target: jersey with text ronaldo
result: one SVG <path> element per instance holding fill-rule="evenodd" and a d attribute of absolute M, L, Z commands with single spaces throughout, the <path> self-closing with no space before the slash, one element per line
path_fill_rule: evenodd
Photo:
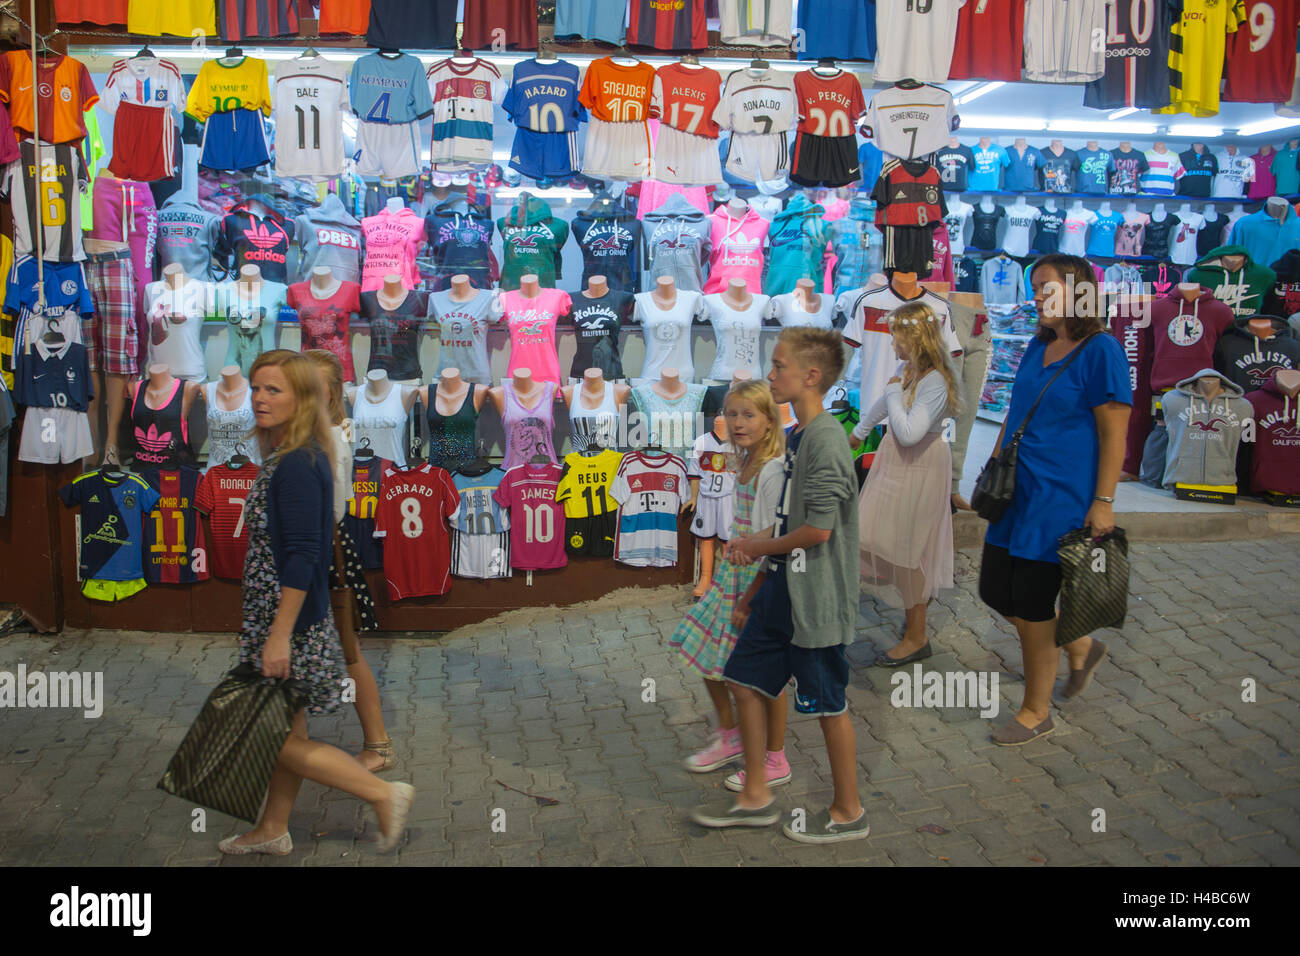
<path fill-rule="evenodd" d="M 375 536 L 383 538 L 384 571 L 390 600 L 447 593 L 450 587 L 450 541 L 449 520 L 459 507 L 460 497 L 449 473 L 428 463 L 414 468 L 404 469 L 393 466 L 385 470 L 381 481 L 375 517 Z"/>
<path fill-rule="evenodd" d="M 236 469 L 227 464 L 213 465 L 204 475 L 198 486 L 194 500 L 196 510 L 208 515 L 212 536 L 209 553 L 209 569 L 214 577 L 231 580 L 241 580 L 243 572 L 248 542 L 248 532 L 245 521 L 246 502 L 259 469 L 257 465 L 250 463 Z"/>

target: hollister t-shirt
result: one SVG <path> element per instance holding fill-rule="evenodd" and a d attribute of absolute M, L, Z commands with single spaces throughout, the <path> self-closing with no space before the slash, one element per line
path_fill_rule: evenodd
<path fill-rule="evenodd" d="M 507 375 L 512 376 L 517 368 L 529 368 L 535 380 L 561 383 L 555 335 L 558 317 L 568 313 L 571 307 L 571 298 L 567 292 L 556 289 L 540 289 L 537 297 L 529 298 L 518 292 L 503 292 L 499 298 L 511 338 L 511 351 Z"/>
<path fill-rule="evenodd" d="M 573 296 L 571 314 L 575 330 L 576 349 L 570 372 L 571 377 L 581 378 L 588 368 L 600 368 L 606 381 L 626 378 L 619 353 L 619 339 L 622 323 L 627 320 L 634 300 L 631 292 L 611 290 L 599 298 L 591 298 L 581 291 Z"/>

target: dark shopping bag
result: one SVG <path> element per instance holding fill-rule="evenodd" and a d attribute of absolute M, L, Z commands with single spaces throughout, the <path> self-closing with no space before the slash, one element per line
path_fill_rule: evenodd
<path fill-rule="evenodd" d="M 1061 589 L 1061 610 L 1056 635 L 1056 645 L 1060 647 L 1100 628 L 1122 626 L 1126 616 L 1130 568 L 1126 535 L 1123 529 L 1116 527 L 1113 531 L 1094 540 L 1087 528 L 1076 529 L 1060 537 L 1057 545 L 1062 578 Z"/>
<path fill-rule="evenodd" d="M 292 727 L 294 714 L 303 706 L 305 690 L 299 682 L 264 677 L 254 665 L 245 661 L 232 669 L 212 691 L 169 764 L 157 786 L 168 793 L 254 824 L 260 815 L 276 760 Z"/>

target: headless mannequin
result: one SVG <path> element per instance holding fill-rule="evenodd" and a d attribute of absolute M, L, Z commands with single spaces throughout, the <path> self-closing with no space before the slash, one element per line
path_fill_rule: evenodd
<path fill-rule="evenodd" d="M 463 379 L 459 369 L 455 367 L 448 367 L 441 372 L 436 385 L 425 385 L 416 390 L 425 407 L 433 407 L 438 414 L 447 417 L 454 415 L 462 409 L 470 388 L 470 383 Z M 480 412 L 487 399 L 487 389 L 479 388 L 474 392 L 474 407 L 476 414 Z"/>
<path fill-rule="evenodd" d="M 321 300 L 328 299 L 338 291 L 342 284 L 342 280 L 336 278 L 328 267 L 318 266 L 313 269 L 309 288 L 313 297 Z"/>
<path fill-rule="evenodd" d="M 1189 303 L 1194 302 L 1199 296 L 1201 292 L 1201 286 L 1197 283 L 1180 282 L 1177 286 L 1180 295 Z"/>
<path fill-rule="evenodd" d="M 1091 140 L 1086 142 L 1085 149 L 1089 151 L 1096 151 L 1099 149 L 1099 145 L 1098 141 Z"/>
<path fill-rule="evenodd" d="M 1268 319 L 1250 319 L 1247 326 L 1250 333 L 1262 341 L 1272 339 L 1276 333 L 1272 322 Z M 1296 374 L 1290 370 L 1286 370 L 1288 374 Z M 1278 372 L 1279 377 L 1284 373 Z"/>
<path fill-rule="evenodd" d="M 917 272 L 909 272 L 895 271 L 889 280 L 889 286 L 900 298 L 911 299 L 918 297 L 923 291 L 918 282 Z"/>
<path fill-rule="evenodd" d="M 955 149 L 959 148 L 960 144 L 959 140 L 954 136 L 950 137 L 947 144 L 950 149 Z"/>
<path fill-rule="evenodd" d="M 1105 217 L 1110 215 L 1112 211 L 1111 203 L 1107 200 L 1100 203 L 1098 210 L 1099 216 Z"/>
<path fill-rule="evenodd" d="M 1274 196 L 1265 201 L 1265 209 L 1268 215 L 1280 222 L 1284 220 L 1288 214 L 1288 209 L 1289 205 L 1286 200 L 1280 197 Z"/>
<path fill-rule="evenodd" d="M 539 407 L 546 384 L 533 379 L 531 368 L 521 367 L 516 369 L 511 378 L 511 384 L 517 400 L 526 410 L 533 411 Z M 504 422 L 505 409 L 505 391 L 503 386 L 497 386 L 488 390 L 487 394 Z M 558 389 L 555 395 L 556 400 L 561 396 Z"/>
<path fill-rule="evenodd" d="M 450 284 L 450 299 L 454 302 L 465 302 L 475 297 L 477 291 L 471 284 L 468 276 L 464 274 L 457 274 L 452 276 Z"/>
<path fill-rule="evenodd" d="M 652 293 L 652 299 L 661 310 L 668 311 L 675 307 L 677 297 L 674 279 L 669 276 L 662 276 L 657 279 L 655 288 Z"/>
<path fill-rule="evenodd" d="M 600 407 L 607 384 L 600 368 L 590 368 L 585 370 L 581 386 L 567 385 L 560 390 L 564 402 L 571 411 L 575 406 L 575 402 L 581 403 L 577 406 L 588 411 L 593 411 Z M 613 383 L 615 405 L 621 407 L 626 405 L 631 393 L 630 385 Z"/>
<path fill-rule="evenodd" d="M 408 291 L 402 284 L 401 277 L 396 274 L 389 274 L 384 277 L 384 283 L 377 295 L 378 304 L 387 311 L 393 311 L 399 308 L 407 298 Z"/>
<path fill-rule="evenodd" d="M 1058 209 L 1056 198 L 1050 196 L 1045 199 L 1043 208 L 1047 211 L 1054 212 Z"/>
<path fill-rule="evenodd" d="M 1278 371 L 1275 377 L 1275 383 L 1278 389 L 1285 395 L 1294 400 L 1300 393 L 1300 370 L 1289 369 Z"/>
<path fill-rule="evenodd" d="M 1151 215 L 1152 222 L 1163 222 L 1167 217 L 1167 211 L 1164 203 L 1156 203 L 1153 208 Z"/>
<path fill-rule="evenodd" d="M 700 550 L 700 574 L 693 590 L 693 596 L 698 599 L 704 595 L 712 584 L 716 549 L 720 540 L 715 536 L 705 538 L 696 536 L 696 540 Z M 728 434 L 725 416 L 719 415 L 713 419 L 712 430 L 719 440 L 725 443 L 728 439 Z M 695 511 L 698 500 L 700 478 L 692 477 L 690 481 L 691 491 L 690 510 Z"/>
<path fill-rule="evenodd" d="M 1207 401 L 1212 401 L 1220 395 L 1223 391 L 1223 385 L 1221 380 L 1216 376 L 1205 376 L 1197 379 L 1196 386 L 1197 392 Z"/>
<path fill-rule="evenodd" d="M 678 369 L 671 367 L 666 367 L 661 370 L 661 375 L 658 381 L 651 383 L 651 389 L 660 397 L 669 401 L 679 400 L 687 393 L 687 384 L 681 381 Z"/>
<path fill-rule="evenodd" d="M 727 206 L 729 215 L 738 218 L 743 218 L 750 208 L 748 203 L 743 199 L 739 197 L 735 197 L 728 202 Z"/>
<path fill-rule="evenodd" d="M 1128 153 L 1132 151 L 1132 146 L 1130 141 L 1120 141 L 1118 148 L 1118 153 Z"/>
<path fill-rule="evenodd" d="M 820 311 L 821 304 L 821 295 L 815 291 L 815 286 L 813 280 L 806 278 L 797 280 L 792 301 L 808 313 L 816 313 Z M 744 372 L 745 376 L 748 377 L 748 372 Z"/>
<path fill-rule="evenodd" d="M 1063 140 L 1059 139 L 1053 139 L 1048 148 L 1049 152 L 1058 157 L 1062 155 L 1065 151 Z"/>
<path fill-rule="evenodd" d="M 539 296 L 541 291 L 539 277 L 534 274 L 526 274 L 521 276 L 518 292 L 525 298 L 531 299 Z"/>
<path fill-rule="evenodd" d="M 982 149 L 987 150 L 990 146 L 992 141 L 990 137 L 984 136 L 979 138 L 979 145 Z"/>
<path fill-rule="evenodd" d="M 602 298 L 607 294 L 608 290 L 607 278 L 602 275 L 594 275 L 589 278 L 588 286 L 582 295 L 590 299 L 598 299 Z"/>
<path fill-rule="evenodd" d="M 1159 154 L 1163 154 L 1167 152 L 1167 147 L 1165 141 L 1156 141 L 1153 145 L 1153 151 Z"/>
<path fill-rule="evenodd" d="M 134 380 L 134 376 L 104 373 L 93 373 L 95 378 L 102 374 L 102 381 L 96 382 L 95 397 L 89 400 L 88 417 L 92 433 L 92 446 L 98 447 L 100 443 L 98 407 L 100 403 L 100 396 L 105 396 L 104 403 L 107 419 L 103 463 L 119 464 L 117 443 L 123 412 L 123 403 L 112 399 L 129 394 L 130 385 Z M 88 255 L 108 252 L 129 251 L 129 243 L 95 239 L 86 239 L 82 242 Z M 176 271 L 181 271 L 179 266 L 175 266 Z"/>
<path fill-rule="evenodd" d="M 389 379 L 387 371 L 382 369 L 367 371 L 364 389 L 367 400 L 373 404 L 378 404 L 388 397 L 393 387 L 401 388 L 402 402 L 404 411 L 409 414 L 416 398 L 420 393 L 420 389 L 406 385 L 397 385 Z M 357 398 L 358 385 L 345 384 L 344 389 L 349 402 L 354 405 Z"/>
<path fill-rule="evenodd" d="M 1082 200 L 1075 199 L 1069 208 L 1069 211 L 1076 214 L 1082 213 L 1084 210 L 1084 205 Z"/>
<path fill-rule="evenodd" d="M 144 404 L 151 410 L 157 411 L 165 406 L 172 393 L 176 380 L 167 365 L 160 363 L 149 366 L 147 382 L 141 386 L 144 390 Z M 183 393 L 181 415 L 183 420 L 188 422 L 196 397 L 202 394 L 202 383 L 194 381 L 184 381 L 183 386 Z"/>
<path fill-rule="evenodd" d="M 1027 203 L 1023 195 L 1019 195 L 1013 203 L 1011 208 L 1017 211 L 1021 211 L 1027 207 Z"/>
<path fill-rule="evenodd" d="M 1183 219 L 1189 218 L 1194 214 L 1190 203 L 1185 202 L 1180 205 L 1176 211 L 1176 215 Z"/>
<path fill-rule="evenodd" d="M 249 381 L 243 377 L 238 365 L 227 365 L 220 370 L 220 379 L 214 391 L 214 404 L 219 411 L 233 412 L 242 405 L 249 387 Z M 206 400 L 206 393 L 201 388 L 198 394 Z"/>
<path fill-rule="evenodd" d="M 985 194 L 980 201 L 980 207 L 984 212 L 989 213 L 993 212 L 995 205 L 993 197 Z"/>
<path fill-rule="evenodd" d="M 386 210 L 394 214 L 398 213 L 403 209 L 405 205 L 402 199 L 398 197 L 390 197 L 386 203 Z"/>
<path fill-rule="evenodd" d="M 723 301 L 733 309 L 739 312 L 745 312 L 753 304 L 753 296 L 748 292 L 745 280 L 741 279 L 731 279 L 722 297 Z"/>
<path fill-rule="evenodd" d="M 1124 213 L 1127 216 L 1134 216 L 1138 215 L 1138 210 L 1135 202 L 1130 201 L 1125 208 Z"/>

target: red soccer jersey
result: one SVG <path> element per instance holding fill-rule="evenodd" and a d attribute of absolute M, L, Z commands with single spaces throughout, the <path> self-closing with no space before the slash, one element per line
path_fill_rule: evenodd
<path fill-rule="evenodd" d="M 57 22 L 61 25 L 91 23 L 107 26 L 125 26 L 127 22 L 129 0 L 55 0 L 55 14 Z"/>
<path fill-rule="evenodd" d="M 148 583 L 183 584 L 205 580 L 209 577 L 203 531 L 194 507 L 200 476 L 197 470 L 190 468 L 175 470 L 161 470 L 146 473 L 146 479 L 160 495 L 157 504 L 144 523 L 145 553 L 145 576 Z"/>
<path fill-rule="evenodd" d="M 817 136 L 840 137 L 853 135 L 859 118 L 866 108 L 860 83 L 853 74 L 843 70 L 831 77 L 823 76 L 811 69 L 796 74 L 794 81 L 799 114 L 798 131 Z"/>
<path fill-rule="evenodd" d="M 713 117 L 720 100 L 722 80 L 718 72 L 708 67 L 690 68 L 677 62 L 658 68 L 654 82 L 653 109 L 662 122 L 681 131 L 713 139 L 719 137 L 719 127 Z"/>
<path fill-rule="evenodd" d="M 375 518 L 375 536 L 384 538 L 384 569 L 390 599 L 394 601 L 409 597 L 444 594 L 450 589 L 450 532 L 448 520 L 459 506 L 459 495 L 449 472 L 427 463 L 411 469 L 404 469 L 393 466 L 385 470 L 381 482 Z"/>
<path fill-rule="evenodd" d="M 1297 27 L 1300 22 L 1300 0 L 1248 0 L 1246 25 L 1228 36 L 1224 64 L 1224 76 L 1226 83 L 1222 99 L 1226 101 L 1268 103 L 1284 103 L 1290 99 L 1295 76 Z"/>
<path fill-rule="evenodd" d="M 209 516 L 213 539 L 211 545 L 209 563 L 211 574 L 219 579 L 242 580 L 248 541 L 247 529 L 244 522 L 246 500 L 259 470 L 257 465 L 250 463 L 236 469 L 226 464 L 215 465 L 206 472 L 200 482 L 194 499 L 196 510 Z"/>
<path fill-rule="evenodd" d="M 630 0 L 630 14 L 625 43 L 653 47 L 657 49 L 675 51 L 706 48 L 708 44 L 706 21 L 706 0 Z"/>
<path fill-rule="evenodd" d="M 949 76 L 951 80 L 977 78 L 1010 82 L 1019 82 L 1022 75 L 1024 40 L 1025 0 L 969 0 L 960 10 Z"/>
<path fill-rule="evenodd" d="M 927 226 L 941 221 L 947 213 L 941 180 L 937 169 L 923 160 L 911 161 L 892 160 L 885 165 L 872 193 L 872 197 L 877 203 L 875 222 L 876 226 Z"/>
<path fill-rule="evenodd" d="M 510 469 L 493 493 L 493 500 L 502 507 L 510 509 L 510 565 L 517 570 L 532 570 L 564 567 L 568 563 L 565 548 L 565 506 L 555 500 L 562 469 L 558 464 L 552 462 L 543 464 L 523 464 Z"/>

